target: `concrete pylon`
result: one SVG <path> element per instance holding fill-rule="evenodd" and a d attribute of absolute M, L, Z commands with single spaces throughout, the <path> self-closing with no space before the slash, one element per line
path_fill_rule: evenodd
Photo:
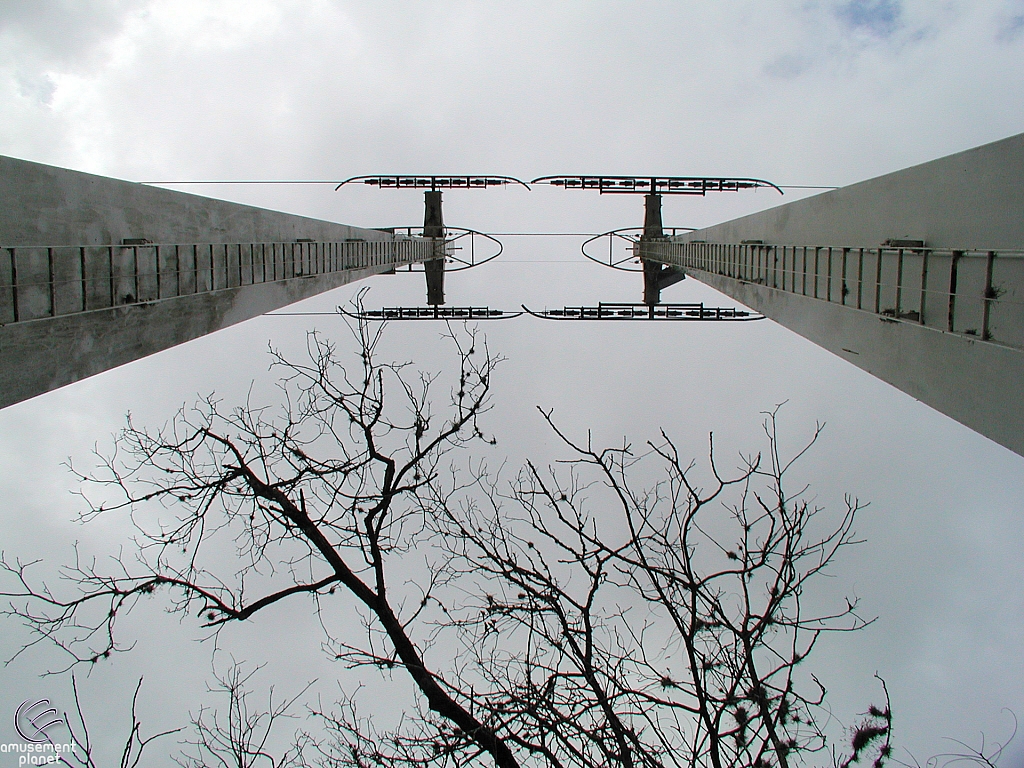
<path fill-rule="evenodd" d="M 0 156 L 0 355 L 0 404 L 1 408 L 348 283 L 433 258 L 436 252 L 432 241 L 277 212 Z"/>
<path fill-rule="evenodd" d="M 685 269 L 687 273 L 919 400 L 1019 454 L 1024 455 L 1024 247 L 1024 133 L 1003 140 L 676 237 L 660 251 L 659 260 Z"/>
<path fill-rule="evenodd" d="M 442 192 L 438 190 L 432 190 L 424 193 L 425 206 L 424 213 L 423 238 L 431 238 L 434 245 L 434 254 L 441 256 L 424 262 L 427 292 L 427 304 L 434 306 L 445 304 L 444 291 L 444 270 L 445 266 L 444 249 L 444 243 L 445 233 L 442 209 Z"/>

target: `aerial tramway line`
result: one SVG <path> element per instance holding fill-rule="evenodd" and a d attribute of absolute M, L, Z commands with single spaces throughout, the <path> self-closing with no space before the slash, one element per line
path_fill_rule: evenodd
<path fill-rule="evenodd" d="M 525 314 L 542 319 L 589 321 L 746 321 L 764 318 L 760 314 L 729 307 L 706 307 L 702 304 L 661 304 L 661 290 L 685 278 L 684 271 L 664 264 L 656 257 L 670 241 L 665 229 L 675 235 L 693 228 L 662 226 L 661 195 L 705 196 L 713 192 L 731 192 L 762 188 L 782 190 L 771 182 L 754 178 L 591 176 L 544 176 L 527 183 L 515 177 L 487 175 L 435 176 L 419 175 L 369 175 L 350 178 L 336 185 L 336 191 L 345 185 L 360 183 L 382 189 L 424 189 L 424 226 L 387 227 L 386 231 L 432 239 L 434 258 L 423 262 L 427 292 L 427 307 L 394 307 L 353 312 L 338 308 L 342 314 L 367 320 L 486 320 L 511 319 Z M 566 190 L 591 190 L 603 194 L 643 194 L 645 198 L 645 219 L 643 228 L 622 228 L 589 237 L 581 246 L 584 257 L 613 269 L 644 273 L 643 304 L 601 303 L 592 307 L 567 307 L 534 311 L 522 304 L 522 312 L 476 307 L 445 307 L 444 274 L 476 267 L 498 258 L 504 246 L 495 236 L 469 229 L 444 226 L 442 207 L 442 189 L 485 189 L 498 186 L 520 185 L 530 190 L 530 184 L 542 184 Z M 603 260 L 587 248 L 602 239 L 608 239 L 608 258 Z M 615 245 L 626 245 L 626 255 L 615 255 Z M 477 242 L 486 249 L 479 259 Z M 418 270 L 418 265 L 409 265 L 408 271 Z"/>

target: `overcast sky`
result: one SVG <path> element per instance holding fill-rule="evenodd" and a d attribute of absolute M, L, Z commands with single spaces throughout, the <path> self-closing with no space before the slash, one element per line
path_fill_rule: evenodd
<path fill-rule="evenodd" d="M 1024 132 L 1024 0 L 802 0 L 766 2 L 348 2 L 0 0 L 0 154 L 136 181 L 335 179 L 370 173 L 494 173 L 524 178 L 559 173 L 753 176 L 788 185 L 843 185 Z M 494 428 L 510 457 L 557 458 L 531 408 L 553 406 L 571 428 L 593 427 L 604 440 L 644 440 L 663 427 L 700 457 L 710 429 L 730 456 L 757 446 L 760 412 L 787 399 L 784 423 L 794 442 L 824 420 L 827 432 L 802 470 L 823 505 L 837 508 L 846 492 L 872 503 L 858 528 L 867 541 L 837 568 L 836 589 L 857 594 L 878 623 L 823 649 L 820 675 L 830 687 L 836 714 L 848 719 L 867 706 L 876 670 L 890 682 L 899 743 L 922 760 L 951 746 L 944 738 L 1004 737 L 1012 725 L 1004 707 L 1024 717 L 1024 460 L 770 322 L 716 326 L 579 326 L 520 320 L 486 326 L 492 344 L 510 359 L 500 373 Z M 53 563 L 66 560 L 74 539 L 108 552 L 127 534 L 111 521 L 82 530 L 69 523 L 79 506 L 61 462 L 105 443 L 130 409 L 141 423 L 162 424 L 181 403 L 214 389 L 230 402 L 243 398 L 252 381 L 269 396 L 266 345 L 299 350 L 312 319 L 266 316 L 0 412 L 0 549 Z M 449 279 L 449 303 L 514 307 L 640 300 L 640 280 L 584 263 L 572 238 L 507 238 L 503 260 Z M 600 231 L 642 224 L 640 198 L 507 189 L 445 194 L 445 222 L 487 232 Z M 209 655 L 193 646 L 194 629 L 154 615 L 139 623 L 140 648 L 89 679 L 96 697 L 145 673 L 144 709 L 156 722 L 180 722 L 202 691 Z M 415 225 L 423 219 L 420 194 L 357 188 L 238 185 L 180 189 L 361 226 Z M 259 626 L 230 640 L 249 657 L 281 652 L 264 674 L 282 684 L 332 674 L 319 657 L 319 639 Z M 797 198 L 762 191 L 699 200 L 665 199 L 665 224 L 700 227 Z M 38 691 L 67 699 L 60 681 L 36 679 L 47 663 L 42 653 L 0 669 L 0 739 L 11 739 L 8 711 Z M 392 327 L 395 355 L 440 365 L 437 327 Z M 369 280 L 372 304 L 422 303 L 421 275 L 400 275 Z M 665 291 L 664 300 L 730 302 L 689 279 Z M 301 308 L 329 310 L 354 294 L 348 287 L 306 302 Z M 123 713 L 114 706 L 95 715 L 105 736 Z M 1005 764 L 1024 765 L 1024 738 Z M 282 615 L 283 627 L 303 626 L 301 616 Z M 4 624 L 4 645 L 17 635 Z"/>

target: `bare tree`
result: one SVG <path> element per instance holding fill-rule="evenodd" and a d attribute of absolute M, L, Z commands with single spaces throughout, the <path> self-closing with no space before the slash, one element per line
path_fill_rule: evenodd
<path fill-rule="evenodd" d="M 54 723 L 59 728 L 47 728 L 44 734 L 49 745 L 54 747 L 54 752 L 46 757 L 67 768 L 98 768 L 109 763 L 98 761 L 95 746 L 90 731 L 77 678 L 71 675 L 71 688 L 75 707 L 73 711 L 62 713 L 61 719 Z M 144 681 L 140 677 L 135 687 L 131 701 L 130 714 L 130 726 L 121 749 L 117 765 L 121 768 L 137 768 L 142 762 L 144 754 L 153 742 L 179 732 L 180 728 L 166 730 L 145 736 L 137 710 L 139 694 Z M 56 738 L 54 733 L 66 730 L 67 738 Z M 57 750 L 58 745 L 65 748 Z"/>
<path fill-rule="evenodd" d="M 315 611 L 360 610 L 366 626 L 362 641 L 328 635 L 325 644 L 334 658 L 349 667 L 404 673 L 418 694 L 393 728 L 359 716 L 354 697 L 332 707 L 314 706 L 320 734 L 306 734 L 288 759 L 329 766 L 466 765 L 485 758 L 497 766 L 789 766 L 827 747 L 818 713 L 826 691 L 805 665 L 821 633 L 856 630 L 866 625 L 852 600 L 830 612 L 808 613 L 802 605 L 809 585 L 853 539 L 856 500 L 831 522 L 803 494 L 785 490 L 795 459 L 781 456 L 774 412 L 766 415 L 766 453 L 745 458 L 731 475 L 723 475 L 712 449 L 705 489 L 667 434 L 636 452 L 628 445 L 606 450 L 573 440 L 542 412 L 568 457 L 546 471 L 530 462 L 507 484 L 478 458 L 463 472 L 449 453 L 475 441 L 494 444 L 481 429 L 497 359 L 473 330 L 447 333 L 455 357 L 448 379 L 377 359 L 382 326 L 353 325 L 359 364 L 346 369 L 333 345 L 314 332 L 308 336 L 308 361 L 298 364 L 272 353 L 281 376 L 281 406 L 227 409 L 209 397 L 156 433 L 129 422 L 99 470 L 79 477 L 105 500 L 91 503 L 83 519 L 127 509 L 136 528 L 134 555 L 120 558 L 112 574 L 80 558 L 64 572 L 73 587 L 69 596 L 32 579 L 31 564 L 1 562 L 16 582 L 10 611 L 68 654 L 69 666 L 94 663 L 124 648 L 117 621 L 143 598 L 164 592 L 172 610 L 193 616 L 214 634 L 227 623 L 257 619 L 261 611 L 286 599 L 312 598 Z M 219 681 L 230 702 L 226 720 L 201 711 L 189 766 L 216 759 L 227 765 L 286 764 L 263 751 L 262 739 L 295 700 L 249 711 L 243 694 L 246 677 L 238 672 Z M 447 408 L 435 414 L 437 389 L 447 389 Z"/>
<path fill-rule="evenodd" d="M 416 493 L 436 479 L 440 462 L 446 451 L 483 437 L 477 419 L 487 410 L 491 376 L 497 361 L 472 333 L 449 336 L 456 350 L 457 382 L 452 385 L 448 413 L 435 417 L 430 397 L 435 376 L 412 372 L 409 364 L 379 363 L 374 356 L 382 331 L 362 322 L 354 327 L 361 361 L 354 376 L 338 363 L 335 347 L 314 333 L 309 336 L 309 362 L 295 365 L 275 354 L 275 365 L 282 367 L 284 403 L 278 415 L 265 408 L 241 407 L 225 413 L 217 401 L 209 397 L 191 411 L 182 410 L 167 429 L 154 433 L 130 423 L 117 439 L 114 454 L 104 458 L 102 473 L 81 475 L 83 482 L 122 494 L 114 503 L 92 505 L 84 519 L 121 508 L 134 511 L 138 565 L 125 558 L 114 575 L 99 572 L 95 563 L 78 561 L 65 572 L 79 592 L 66 600 L 29 580 L 29 564 L 4 564 L 22 588 L 9 596 L 28 600 L 14 609 L 40 637 L 53 640 L 70 655 L 72 663 L 93 663 L 122 648 L 117 639 L 116 621 L 141 598 L 162 590 L 170 594 L 174 611 L 196 614 L 207 628 L 252 618 L 269 606 L 295 596 L 325 597 L 342 588 L 366 610 L 386 642 L 385 656 L 407 672 L 431 710 L 468 735 L 501 766 L 517 765 L 509 746 L 453 696 L 441 676 L 427 665 L 410 627 L 416 615 L 403 615 L 389 592 L 388 568 L 416 545 L 422 527 L 414 519 Z M 223 544 L 236 550 L 237 566 L 222 574 L 207 570 L 208 550 Z M 155 505 L 175 508 L 173 519 L 147 518 L 141 509 Z M 401 403 L 389 408 L 393 386 Z"/>
<path fill-rule="evenodd" d="M 292 698 L 276 698 L 273 685 L 269 689 L 265 708 L 249 704 L 253 693 L 248 686 L 260 667 L 253 667 L 247 671 L 242 664 L 233 661 L 224 673 L 214 672 L 216 683 L 209 691 L 221 699 L 226 699 L 226 706 L 216 707 L 203 706 L 192 718 L 194 735 L 177 761 L 184 768 L 261 768 L 282 768 L 301 765 L 301 744 L 292 749 L 275 750 L 271 742 L 272 733 L 281 720 L 293 717 L 292 709 L 313 683 L 308 684 Z"/>
<path fill-rule="evenodd" d="M 710 455 L 710 487 L 702 490 L 690 479 L 694 469 L 665 434 L 638 454 L 629 445 L 606 450 L 574 442 L 543 414 L 570 454 L 560 467 L 543 471 L 530 462 L 506 491 L 478 467 L 474 478 L 480 491 L 456 509 L 451 493 L 434 496 L 430 517 L 447 522 L 442 540 L 448 543 L 458 583 L 477 583 L 477 594 L 451 615 L 448 627 L 470 637 L 459 675 L 460 689 L 514 744 L 554 765 L 788 766 L 799 755 L 824 750 L 827 741 L 817 716 L 826 691 L 813 674 L 799 674 L 821 634 L 855 630 L 869 623 L 858 615 L 856 601 L 846 600 L 833 612 L 807 614 L 802 601 L 810 581 L 826 569 L 840 549 L 855 542 L 852 528 L 859 506 L 853 498 L 832 525 L 818 519 L 822 513 L 800 494 L 786 495 L 786 476 L 817 435 L 794 458 L 780 456 L 775 411 L 766 415 L 767 455 L 748 457 L 730 479 L 720 475 L 713 449 Z M 649 462 L 657 462 L 659 482 L 637 489 L 633 480 Z"/>
<path fill-rule="evenodd" d="M 881 708 L 873 705 L 863 715 L 863 719 L 855 726 L 850 729 L 850 750 L 845 759 L 835 758 L 835 765 L 839 768 L 848 768 L 862 762 L 866 763 L 869 756 L 875 753 L 875 758 L 872 762 L 873 768 L 879 768 L 892 758 L 892 715 L 887 684 L 876 672 L 875 676 L 881 683 L 885 697 L 885 707 Z"/>
<path fill-rule="evenodd" d="M 1007 749 L 1017 736 L 1018 726 L 1016 715 L 1011 710 L 1003 710 L 1008 713 L 1013 723 L 1009 736 L 1002 741 L 996 741 L 990 744 L 984 733 L 980 734 L 977 747 L 957 739 L 950 739 L 956 746 L 952 751 L 934 755 L 925 761 L 926 768 L 951 768 L 955 766 L 964 766 L 976 768 L 997 768 Z M 910 762 L 898 761 L 903 768 L 921 768 L 921 763 L 911 755 Z"/>

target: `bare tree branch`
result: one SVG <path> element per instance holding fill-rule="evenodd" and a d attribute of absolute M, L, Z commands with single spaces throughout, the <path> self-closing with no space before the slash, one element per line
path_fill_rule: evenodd
<path fill-rule="evenodd" d="M 4 614 L 18 616 L 34 634 L 26 647 L 49 640 L 67 653 L 67 668 L 98 662 L 125 648 L 117 620 L 154 596 L 214 636 L 232 622 L 259 620 L 272 605 L 308 598 L 325 632 L 324 647 L 332 659 L 356 672 L 404 676 L 415 696 L 391 724 L 360 715 L 353 693 L 334 707 L 318 705 L 309 713 L 319 726 L 278 755 L 269 736 L 307 691 L 255 707 L 248 685 L 255 671 L 233 663 L 213 688 L 227 708 L 198 710 L 183 766 L 462 766 L 474 764 L 646 768 L 789 768 L 827 750 L 825 688 L 805 666 L 823 634 L 858 630 L 869 624 L 852 598 L 828 611 L 809 611 L 805 599 L 842 550 L 858 542 L 853 529 L 861 504 L 851 497 L 836 516 L 816 507 L 794 477 L 796 462 L 816 442 L 821 427 L 792 455 L 780 449 L 776 409 L 764 415 L 765 446 L 728 471 L 711 438 L 705 463 L 687 459 L 666 432 L 641 446 L 596 447 L 591 436 L 575 440 L 542 410 L 564 457 L 549 467 L 530 460 L 507 480 L 477 457 L 462 471 L 453 451 L 495 443 L 482 429 L 498 358 L 474 330 L 447 329 L 453 362 L 444 373 L 420 373 L 409 363 L 379 362 L 383 326 L 351 325 L 358 363 L 345 367 L 335 345 L 314 332 L 307 336 L 308 359 L 296 364 L 272 350 L 273 366 L 281 375 L 279 406 L 245 405 L 231 409 L 209 396 L 154 433 L 129 421 L 95 472 L 77 473 L 89 495 L 82 520 L 122 513 L 135 531 L 131 544 L 106 566 L 76 555 L 57 586 L 33 578 L 33 563 L 0 561 L 10 582 Z M 889 756 L 889 706 L 866 725 L 881 762 Z M 333 629 L 336 615 L 363 622 L 361 634 Z M 866 754 L 856 740 L 843 768 Z"/>

